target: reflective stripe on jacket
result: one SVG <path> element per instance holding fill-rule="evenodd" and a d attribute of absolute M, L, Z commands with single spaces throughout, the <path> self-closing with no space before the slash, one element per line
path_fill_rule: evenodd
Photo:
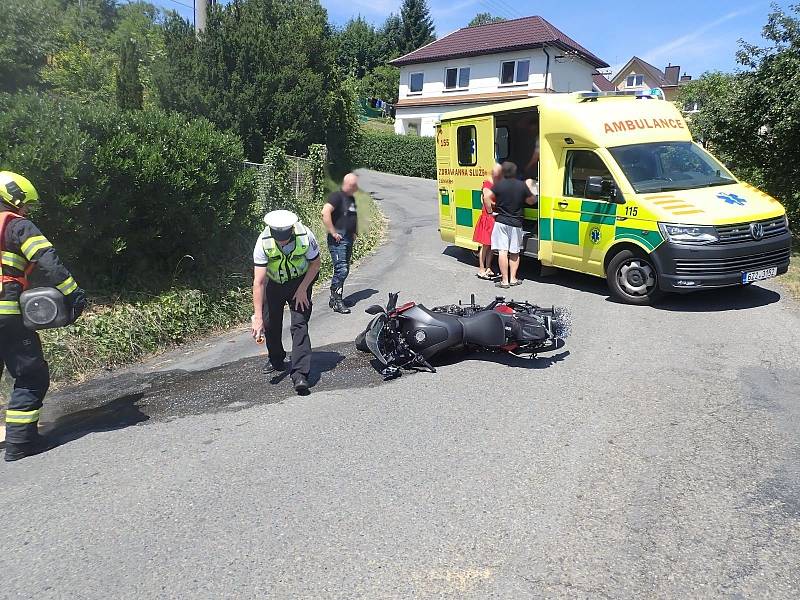
<path fill-rule="evenodd" d="M 79 289 L 77 283 L 61 262 L 51 243 L 31 221 L 15 213 L 8 211 L 0 211 L 0 315 L 20 315 L 19 295 L 29 286 L 28 276 L 36 266 L 41 273 L 43 280 L 66 296 Z"/>

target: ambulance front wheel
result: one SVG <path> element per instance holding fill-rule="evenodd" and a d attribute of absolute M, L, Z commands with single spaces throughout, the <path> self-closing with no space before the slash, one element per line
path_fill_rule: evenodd
<path fill-rule="evenodd" d="M 658 274 L 654 263 L 643 253 L 625 249 L 619 252 L 611 259 L 606 270 L 606 275 L 609 288 L 613 297 L 621 302 L 638 305 L 650 305 L 655 303 L 663 296 L 663 292 L 659 289 Z"/>

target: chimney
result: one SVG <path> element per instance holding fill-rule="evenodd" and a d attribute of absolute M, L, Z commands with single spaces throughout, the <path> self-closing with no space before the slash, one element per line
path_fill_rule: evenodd
<path fill-rule="evenodd" d="M 671 63 L 664 70 L 665 76 L 665 80 L 667 85 L 677 85 L 680 74 L 680 66 L 672 66 Z"/>
<path fill-rule="evenodd" d="M 681 76 L 680 81 L 681 82 L 687 82 L 692 80 L 692 76 L 685 73 Z"/>

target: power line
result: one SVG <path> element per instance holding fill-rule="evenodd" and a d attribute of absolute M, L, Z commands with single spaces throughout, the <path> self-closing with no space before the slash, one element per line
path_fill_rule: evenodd
<path fill-rule="evenodd" d="M 182 6 L 189 9 L 194 9 L 194 6 L 181 2 L 177 0 L 166 0 L 166 1 L 174 3 L 174 4 Z"/>
<path fill-rule="evenodd" d="M 513 19 L 514 17 L 510 15 L 507 9 L 494 5 L 486 0 L 481 0 L 480 3 L 486 10 L 497 15 L 505 18 L 509 18 Z"/>
<path fill-rule="evenodd" d="M 514 7 L 506 0 L 495 0 L 499 5 L 507 8 L 509 12 L 513 15 L 514 18 L 521 18 L 523 15 Z"/>

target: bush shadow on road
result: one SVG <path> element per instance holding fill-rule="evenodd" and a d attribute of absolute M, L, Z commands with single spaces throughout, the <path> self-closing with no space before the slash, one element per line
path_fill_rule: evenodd
<path fill-rule="evenodd" d="M 670 293 L 656 304 L 645 308 L 676 312 L 719 312 L 741 310 L 760 307 L 778 302 L 781 298 L 781 294 L 773 290 L 754 284 L 750 285 L 699 291 L 685 294 Z M 534 281 L 539 284 L 547 286 L 557 286 L 604 297 L 607 302 L 620 303 L 609 295 L 605 280 L 593 276 L 571 271 L 554 268 L 546 268 L 541 276 L 539 266 L 534 264 L 532 260 L 523 258 L 520 268 L 520 278 L 527 282 Z M 448 246 L 443 253 L 466 265 L 477 267 L 477 260 L 471 251 L 457 246 Z M 530 290 L 524 284 L 515 290 L 520 295 Z"/>

